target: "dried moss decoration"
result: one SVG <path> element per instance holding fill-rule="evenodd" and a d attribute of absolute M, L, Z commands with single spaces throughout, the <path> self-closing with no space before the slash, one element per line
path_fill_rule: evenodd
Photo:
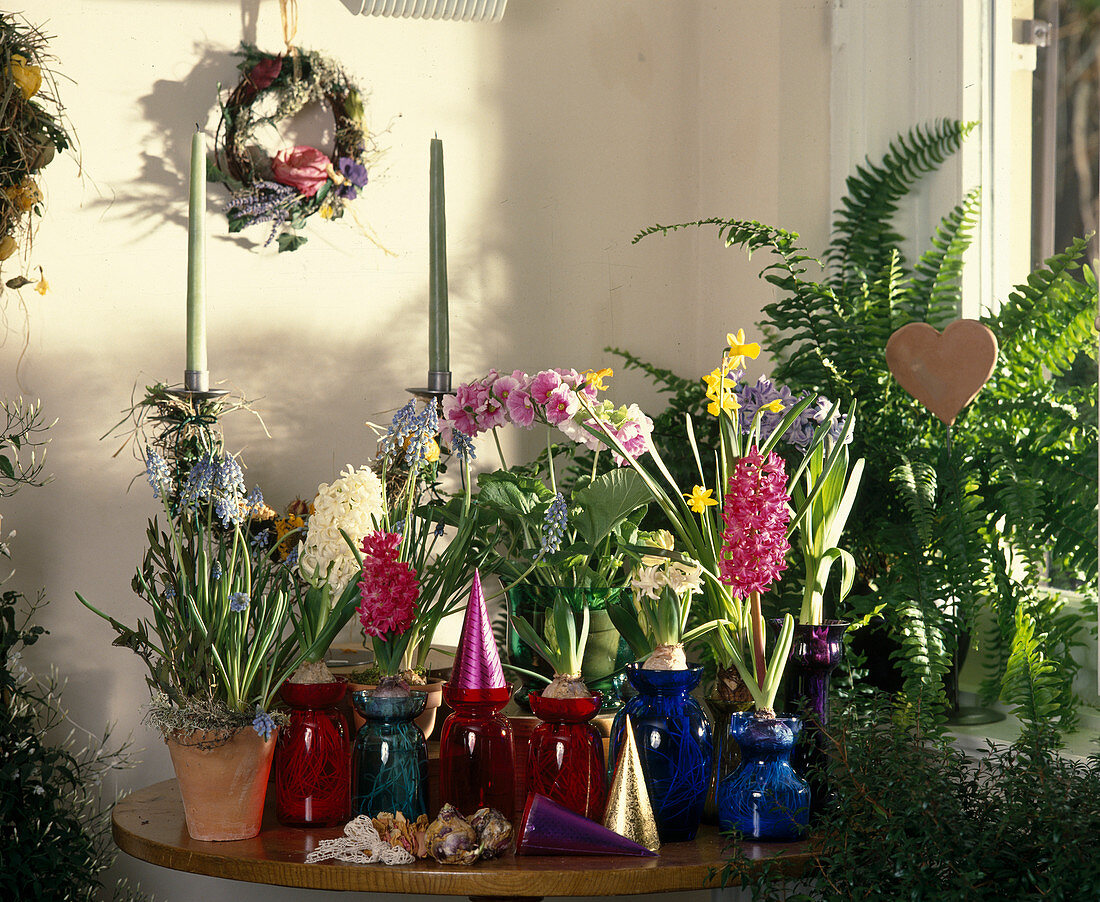
<path fill-rule="evenodd" d="M 367 184 L 369 167 L 378 154 L 364 123 L 362 92 L 339 64 L 319 53 L 295 49 L 289 54 L 269 54 L 245 43 L 239 52 L 241 80 L 221 105 L 222 116 L 215 139 L 214 161 L 209 168 L 210 180 L 224 182 L 232 194 L 225 208 L 231 234 L 255 224 L 272 223 L 265 246 L 276 239 L 279 251 L 293 251 L 307 241 L 298 231 L 309 217 L 319 213 L 325 219 L 340 219 L 349 204 Z M 334 145 L 330 155 L 312 147 L 298 147 L 268 156 L 259 139 L 268 128 L 278 134 L 279 124 L 296 116 L 313 102 L 327 106 L 333 118 Z"/>
<path fill-rule="evenodd" d="M 49 38 L 16 14 L 0 13 L 0 262 L 19 253 L 24 273 L 7 280 L 6 287 L 20 288 L 32 281 L 25 275 L 34 228 L 34 217 L 43 214 L 43 195 L 37 177 L 41 169 L 50 163 L 57 153 L 69 149 L 73 143 L 56 87 L 56 78 L 50 67 L 56 60 L 46 49 Z M 44 295 L 48 284 L 39 272 L 38 289 Z"/>

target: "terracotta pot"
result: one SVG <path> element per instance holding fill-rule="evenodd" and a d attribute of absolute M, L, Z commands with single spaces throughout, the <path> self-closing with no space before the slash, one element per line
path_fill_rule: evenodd
<path fill-rule="evenodd" d="M 422 713 L 415 718 L 414 722 L 425 738 L 430 737 L 435 727 L 437 711 L 442 702 L 442 696 L 443 680 L 431 680 L 426 685 L 410 684 L 410 689 L 424 691 L 428 694 L 426 704 Z M 353 691 L 370 690 L 377 688 L 376 684 L 364 684 L 349 682 L 348 687 L 349 696 Z M 354 729 L 356 733 L 365 724 L 365 720 L 357 710 L 353 710 L 354 720 Z"/>
<path fill-rule="evenodd" d="M 170 734 L 166 740 L 180 788 L 188 833 L 193 839 L 205 841 L 226 841 L 252 838 L 260 833 L 264 803 L 277 735 L 277 729 L 265 741 L 249 726 L 226 738 L 225 732 L 203 731 Z"/>

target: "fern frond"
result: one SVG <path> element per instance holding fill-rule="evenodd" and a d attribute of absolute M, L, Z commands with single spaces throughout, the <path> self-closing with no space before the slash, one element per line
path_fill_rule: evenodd
<path fill-rule="evenodd" d="M 939 168 L 947 157 L 955 152 L 976 124 L 944 119 L 930 127 L 917 127 L 895 139 L 879 164 L 867 161 L 846 181 L 847 192 L 833 225 L 833 234 L 824 262 L 834 268 L 835 276 L 829 283 L 841 294 L 848 294 L 886 267 L 890 251 L 901 245 L 902 238 L 894 231 L 892 221 L 898 202 L 922 176 Z"/>
<path fill-rule="evenodd" d="M 949 322 L 958 317 L 961 306 L 961 287 L 960 280 L 963 263 L 963 255 L 970 245 L 972 232 L 977 222 L 980 203 L 980 188 L 973 188 L 962 202 L 943 218 L 931 240 L 931 248 L 923 253 L 914 268 L 914 275 L 909 294 L 910 305 L 909 312 L 913 321 L 926 322 L 941 330 Z"/>
<path fill-rule="evenodd" d="M 1018 744 L 1024 746 L 1039 746 L 1040 737 L 1046 738 L 1047 748 L 1052 743 L 1058 744 L 1052 723 L 1059 714 L 1058 698 L 1061 690 L 1057 664 L 1046 657 L 1040 648 L 1034 620 L 1022 608 L 1017 608 L 1015 619 L 1015 632 L 1002 686 L 1001 699 L 1014 706 L 1014 710 L 1023 725 L 1023 732 Z"/>
<path fill-rule="evenodd" d="M 935 503 L 937 492 L 937 474 L 935 468 L 924 462 L 919 461 L 915 462 L 903 457 L 902 462 L 891 474 L 891 480 L 897 485 L 903 502 L 910 515 L 921 547 L 931 546 L 935 517 Z"/>

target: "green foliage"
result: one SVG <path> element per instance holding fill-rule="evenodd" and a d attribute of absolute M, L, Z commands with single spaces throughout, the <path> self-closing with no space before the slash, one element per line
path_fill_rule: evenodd
<path fill-rule="evenodd" d="M 735 851 L 722 877 L 728 881 L 740 878 L 754 901 L 811 902 L 931 900 L 938 902 L 982 902 L 986 900 L 1079 900 L 1100 898 L 1100 764 L 1075 762 L 1057 755 L 1048 735 L 1040 733 L 1014 747 L 990 746 L 973 758 L 938 734 L 929 735 L 897 726 L 889 705 L 877 702 L 833 712 L 827 745 L 833 757 L 828 779 L 836 800 L 819 823 L 809 848 L 812 863 L 798 882 L 784 878 L 775 868 L 759 874 L 758 863 Z"/>
<path fill-rule="evenodd" d="M 40 679 L 28 671 L 22 660 L 23 650 L 35 644 L 46 631 L 31 622 L 43 601 L 29 602 L 16 592 L 6 590 L 0 597 L 0 898 L 30 902 L 92 902 L 106 898 L 137 901 L 146 897 L 122 883 L 104 879 L 117 854 L 109 833 L 110 798 L 103 795 L 104 781 L 112 771 L 132 765 L 127 743 L 112 744 L 108 730 L 100 737 L 78 738 L 82 731 L 69 718 L 62 704 L 61 686 L 55 677 Z"/>
<path fill-rule="evenodd" d="M 792 389 L 857 400 L 862 416 L 849 454 L 871 461 L 845 534 L 857 571 L 853 603 L 869 597 L 889 601 L 882 616 L 904 647 L 900 660 L 912 710 L 928 712 L 928 685 L 956 655 L 958 634 L 976 629 L 978 611 L 985 605 L 994 611 L 995 628 L 981 638 L 996 667 L 986 688 L 987 697 L 998 696 L 1019 607 L 1033 613 L 1043 606 L 1036 586 L 1050 556 L 1073 582 L 1092 587 L 1097 579 L 1096 499 L 1097 493 L 1095 376 L 1082 382 L 1073 373 L 1096 370 L 1096 276 L 1079 262 L 1087 244 L 1080 239 L 1039 267 L 993 312 L 980 317 L 997 338 L 1001 352 L 991 380 L 948 430 L 893 381 L 883 354 L 889 335 L 908 322 L 924 321 L 940 328 L 959 314 L 961 259 L 970 242 L 979 207 L 976 189 L 942 219 L 927 249 L 912 266 L 904 259 L 892 220 L 900 200 L 957 148 L 973 126 L 946 121 L 899 136 L 879 163 L 866 162 L 852 175 L 821 264 L 799 246 L 797 234 L 746 220 L 711 219 L 644 230 L 637 238 L 691 226 L 715 226 L 726 245 L 769 254 L 760 276 L 777 288 L 777 299 L 763 308 L 763 327 L 775 364 L 772 376 Z M 1069 649 L 1081 639 L 1065 610 L 1040 621 L 1036 639 L 1048 659 L 1060 661 L 1058 717 L 1063 725 L 1074 722 Z M 671 392 L 677 409 L 701 404 L 700 393 L 658 371 L 647 371 Z M 938 487 L 915 508 L 914 483 L 901 475 L 908 459 L 911 477 L 932 481 Z"/>

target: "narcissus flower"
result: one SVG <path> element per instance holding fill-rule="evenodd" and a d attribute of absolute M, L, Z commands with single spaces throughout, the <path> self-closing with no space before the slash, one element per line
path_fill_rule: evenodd
<path fill-rule="evenodd" d="M 743 328 L 734 333 L 727 334 L 727 342 L 729 346 L 727 357 L 730 368 L 743 367 L 745 358 L 756 359 L 760 353 L 760 346 L 757 342 L 746 343 L 746 338 Z"/>
<path fill-rule="evenodd" d="M 691 493 L 684 496 L 689 506 L 694 513 L 701 514 L 710 506 L 716 506 L 719 502 L 711 496 L 713 495 L 713 489 L 705 489 L 699 485 L 695 485 Z"/>

